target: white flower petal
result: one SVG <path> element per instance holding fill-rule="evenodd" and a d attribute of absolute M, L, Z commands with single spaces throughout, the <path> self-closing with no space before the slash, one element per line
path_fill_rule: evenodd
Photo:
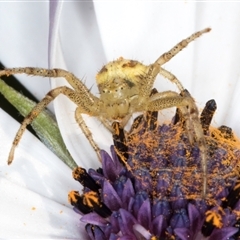
<path fill-rule="evenodd" d="M 78 214 L 74 213 L 72 209 L 62 204 L 60 204 L 47 198 L 41 196 L 25 188 L 19 186 L 1 176 L 0 181 L 1 196 L 0 197 L 0 216 L 1 214 L 0 223 L 1 228 L 0 239 L 8 239 L 19 238 L 24 239 L 28 238 L 33 239 L 51 239 L 55 238 L 68 239 L 85 239 L 86 236 L 83 225 L 80 223 Z"/>
<path fill-rule="evenodd" d="M 161 54 L 168 50 L 181 40 L 185 38 L 195 31 L 208 27 L 212 28 L 211 32 L 206 34 L 191 44 L 168 63 L 164 67 L 176 75 L 183 84 L 190 92 L 196 100 L 199 106 L 203 107 L 206 101 L 213 98 L 217 100 L 218 110 L 215 119 L 217 125 L 225 124 L 229 125 L 227 118 L 227 113 L 232 97 L 233 92 L 239 92 L 240 90 L 236 85 L 240 71 L 239 65 L 240 57 L 239 45 L 240 37 L 237 30 L 240 26 L 240 8 L 238 3 L 201 3 L 180 1 L 176 3 L 156 2 L 150 2 L 142 1 L 137 4 L 134 2 L 107 2 L 103 3 L 95 2 L 94 4 L 98 21 L 98 25 L 101 33 L 104 49 L 108 60 L 121 56 L 128 58 L 132 58 L 149 63 L 153 62 Z M 156 82 L 157 89 L 161 90 L 172 89 L 177 89 L 166 82 L 166 80 L 161 79 Z"/>
<path fill-rule="evenodd" d="M 70 207 L 68 200 L 68 192 L 74 189 L 80 189 L 81 185 L 72 178 L 71 170 L 37 139 L 32 134 L 27 131 L 24 134 L 15 152 L 14 162 L 9 167 L 7 164 L 7 160 L 11 145 L 19 126 L 19 124 L 0 109 L 0 150 L 0 169 L 1 167 L 0 175 L 13 183 L 26 188 L 52 200 Z"/>
<path fill-rule="evenodd" d="M 175 74 L 196 99 L 197 103 L 202 107 L 208 99 L 215 98 L 218 105 L 216 120 L 216 125 L 225 124 L 236 129 L 240 133 L 236 117 L 240 87 L 237 82 L 239 78 L 239 53 L 238 49 L 239 37 L 239 5 L 235 3 L 195 3 L 183 1 L 176 3 L 144 2 L 93 2 L 78 2 L 64 3 L 60 26 L 60 32 L 57 58 L 63 54 L 66 65 L 62 62 L 58 67 L 64 66 L 80 78 L 85 77 L 87 86 L 91 88 L 96 73 L 106 62 L 121 57 L 136 59 L 147 64 L 153 62 L 161 54 L 173 47 L 176 43 L 195 31 L 207 27 L 212 27 L 212 31 L 191 44 L 188 48 L 166 64 L 166 68 Z M 7 67 L 23 66 L 25 65 L 43 67 L 47 67 L 47 60 L 48 8 L 47 3 L 31 3 L 13 3 L 0 6 L 0 31 L 5 34 L 1 37 L 0 55 Z M 39 191 L 36 185 L 40 184 L 40 194 L 63 203 L 66 195 L 53 188 L 62 184 L 59 178 L 63 177 L 62 183 L 72 187 L 72 180 L 64 179 L 65 170 L 59 170 L 56 164 L 49 164 L 47 156 L 43 157 L 44 164 L 36 164 L 29 156 L 35 153 L 40 157 L 43 153 L 28 146 L 26 151 L 22 148 L 21 142 L 16 152 L 16 158 L 12 165 L 16 167 L 9 179 L 10 167 L 2 165 L 4 170 L 1 176 L 37 192 Z M 85 145 L 86 140 L 74 120 L 74 105 L 64 98 L 59 98 L 57 113 L 59 124 L 63 128 L 65 139 L 70 139 L 67 144 L 69 149 L 73 146 L 73 157 L 79 159 L 83 166 L 95 166 L 95 156 L 90 147 Z M 12 129 L 12 122 L 5 122 L 3 126 L 4 131 L 0 133 L 4 138 L 0 140 L 4 150 L 9 149 L 14 135 L 7 135 Z M 41 98 L 49 89 L 47 80 L 34 78 L 28 81 L 26 76 L 18 76 L 26 82 L 30 82 L 39 89 L 45 85 L 45 91 L 32 92 Z M 108 140 L 110 135 L 105 135 L 106 130 L 99 129 L 99 124 L 94 120 L 90 129 L 102 148 L 106 143 L 102 138 L 104 134 Z M 159 90 L 177 89 L 166 80 L 160 79 L 156 85 Z M 2 157 L 7 158 L 6 151 L 1 157 L 1 164 L 3 164 Z M 58 180 L 48 188 L 53 178 Z M 46 172 L 46 166 L 50 166 L 51 173 Z M 97 94 L 96 83 L 92 92 Z M 23 165 L 23 156 L 28 159 Z M 54 171 L 62 174 L 53 176 Z M 56 161 L 51 156 L 51 163 Z M 41 171 L 34 175 L 36 169 Z M 1 206 L 8 206 L 6 202 Z M 64 187 L 67 192 L 69 187 Z M 60 81 L 60 85 L 65 83 Z M 73 189 L 77 189 L 74 184 Z M 24 135 L 23 139 L 28 137 Z"/>
<path fill-rule="evenodd" d="M 27 2 L 22 1 L 16 2 L 6 2 L 1 1 L 0 6 L 0 21 L 1 41 L 0 50 L 1 62 L 7 67 L 25 67 L 29 66 L 36 67 L 47 67 L 47 58 L 48 36 L 48 20 L 49 16 L 48 7 L 49 2 L 39 2 L 41 1 Z M 36 98 L 40 99 L 50 90 L 49 80 L 38 77 L 30 78 L 25 75 L 16 75 L 20 82 L 28 88 L 30 92 L 36 96 Z"/>
<path fill-rule="evenodd" d="M 239 122 L 240 118 L 239 104 L 240 100 L 240 77 L 238 77 L 238 81 L 236 82 L 235 89 L 234 89 L 232 94 L 231 95 L 227 100 L 229 103 L 229 107 L 227 111 L 225 111 L 226 114 L 224 123 L 226 124 L 234 130 L 235 134 L 239 137 L 240 137 L 240 126 Z M 233 88 L 232 86 L 231 88 Z"/>
<path fill-rule="evenodd" d="M 77 106 L 64 97 L 60 96 L 54 101 L 54 107 L 60 129 L 67 147 L 76 162 L 81 166 L 87 168 L 96 168 L 99 163 L 96 155 L 85 136 L 81 131 L 75 120 L 74 113 Z M 90 76 L 97 73 L 92 71 L 101 61 L 98 61 L 103 57 L 96 58 L 96 52 L 88 47 L 95 46 L 97 51 L 101 50 L 101 45 L 98 49 L 96 44 L 100 43 L 100 37 L 97 31 L 93 29 L 94 36 L 92 36 L 92 43 L 90 43 L 80 39 L 79 44 L 79 48 L 74 51 L 77 56 L 78 53 L 83 57 L 77 64 L 79 70 L 83 69 L 82 74 L 88 71 L 91 73 Z M 66 39 L 67 33 L 61 32 L 61 35 L 54 27 L 53 32 L 57 34 L 57 36 L 53 36 L 54 41 L 52 42 L 54 49 L 50 50 L 54 52 L 53 57 L 51 60 L 51 67 L 57 67 L 69 70 L 70 71 L 73 66 L 71 65 L 67 66 L 65 62 L 65 55 L 63 52 L 67 50 L 62 48 L 62 46 L 68 47 L 72 45 L 63 44 Z M 110 133 L 104 128 L 100 122 L 96 121 L 96 119 L 86 116 L 88 126 L 93 133 L 94 138 L 101 148 L 109 151 L 109 148 L 112 143 Z M 95 26 L 98 24 L 94 21 L 94 12 L 88 8 L 93 3 L 81 5 L 83 11 L 88 11 L 88 15 L 84 15 L 83 21 L 79 21 L 79 23 L 76 27 L 76 31 L 83 32 L 90 28 L 86 24 L 88 21 Z M 64 5 L 63 17 L 56 16 L 56 19 L 60 19 L 64 23 L 62 20 L 67 18 L 67 16 L 71 15 L 71 21 L 76 22 L 79 15 L 78 9 L 75 5 L 79 6 L 78 2 L 70 5 Z M 69 85 L 64 79 L 52 79 L 52 89 L 60 86 Z M 58 21 L 54 24 L 58 27 Z M 90 55 L 83 51 L 89 51 Z M 90 89 L 89 81 L 88 81 L 87 85 Z M 70 29 L 65 27 L 65 31 Z M 60 10 L 56 13 L 61 14 Z M 77 72 L 73 73 L 77 76 Z M 88 56 L 87 60 L 85 56 Z M 88 75 L 86 79 L 89 79 Z M 94 81 L 90 79 L 90 82 Z"/>
<path fill-rule="evenodd" d="M 213 30 L 192 43 L 167 64 L 166 68 L 176 75 L 186 88 L 192 93 L 201 109 L 209 99 L 216 99 L 218 108 L 215 118 L 216 125 L 229 124 L 230 118 L 226 118 L 233 92 L 238 92 L 236 86 L 239 70 L 237 63 L 240 56 L 239 51 L 235 51 L 240 39 L 235 34 L 239 21 L 239 8 L 237 4 L 208 4 L 177 2 L 179 3 L 145 2 L 138 2 L 95 2 L 85 3 L 75 2 L 71 4 L 63 4 L 62 13 L 59 26 L 60 30 L 54 65 L 66 68 L 78 76 L 86 76 L 86 86 L 94 85 L 92 92 L 96 92 L 93 77 L 102 64 L 122 56 L 126 58 L 136 59 L 147 64 L 153 62 L 163 53 L 171 48 L 178 42 L 196 31 L 210 26 Z M 75 106 L 63 99 L 59 99 L 58 107 L 56 107 L 58 119 L 64 138 L 70 151 L 76 160 L 79 159 L 79 163 L 86 167 L 94 165 L 95 155 L 74 120 L 74 114 Z M 109 140 L 109 135 L 94 118 L 88 117 L 87 121 L 93 134 L 94 138 L 101 148 L 108 150 Z M 158 90 L 177 89 L 169 81 L 159 77 L 155 84 Z M 82 157 L 88 152 L 90 161 L 86 163 Z M 54 86 L 61 86 L 64 82 L 54 84 Z M 74 26 L 73 32 L 69 26 Z M 102 136 L 108 136 L 103 141 Z M 72 136 L 72 140 L 65 140 Z M 169 115 L 164 113 L 164 118 Z"/>
<path fill-rule="evenodd" d="M 179 41 L 198 29 L 210 26 L 212 31 L 191 44 L 188 48 L 166 64 L 166 68 L 174 73 L 191 92 L 198 104 L 202 107 L 208 99 L 215 98 L 219 107 L 215 119 L 217 125 L 225 124 L 229 125 L 228 121 L 232 121 L 225 111 L 231 103 L 231 96 L 234 90 L 238 92 L 235 85 L 239 71 L 237 67 L 239 56 L 238 51 L 236 51 L 239 40 L 234 28 L 238 29 L 239 8 L 237 4 L 217 3 L 187 3 L 182 1 L 177 3 L 149 2 L 116 2 L 112 3 L 106 2 L 80 2 L 64 3 L 60 20 L 60 28 L 61 46 L 66 64 L 66 68 L 80 78 L 84 76 L 88 87 L 93 85 L 93 94 L 97 93 L 94 76 L 103 64 L 120 56 L 141 60 L 145 63 L 151 63 L 162 53 L 169 49 Z M 67 130 L 62 130 L 65 140 L 70 136 L 75 136 L 68 146 L 74 157 L 83 163 L 85 167 L 92 166 L 95 161 L 95 155 L 89 146 L 85 145 L 86 138 L 81 132 L 73 117 L 75 106 L 63 97 L 58 105 L 63 111 L 57 110 L 58 119 L 61 127 L 65 126 Z M 30 4 L 23 4 L 21 16 L 24 16 L 22 22 L 18 28 L 21 30 L 21 26 L 28 26 L 29 17 L 40 11 L 42 17 L 46 16 L 47 7 L 43 4 L 39 4 L 37 9 Z M 104 130 L 98 128 L 101 124 L 90 118 L 90 129 L 94 133 L 94 137 L 101 147 L 105 149 L 109 142 L 105 143 L 110 135 Z M 15 43 L 12 39 L 22 35 L 10 35 L 20 33 L 9 27 L 7 33 L 12 42 L 10 46 L 5 35 L 3 44 L 13 49 Z M 157 88 L 163 90 L 177 88 L 166 80 L 160 79 L 156 84 Z M 42 26 L 37 35 L 39 39 L 33 41 L 35 45 L 39 41 L 45 44 L 40 35 L 45 37 Z M 20 38 L 17 49 L 29 49 L 25 46 L 20 46 L 27 38 Z M 82 156 L 86 156 L 86 152 L 90 154 L 91 161 L 86 163 Z M 16 11 L 18 4 L 10 6 L 9 11 Z M 32 81 L 44 85 L 42 79 Z M 34 23 L 29 27 L 26 31 L 34 29 Z M 29 16 L 26 7 L 32 10 Z M 13 55 L 17 56 L 24 55 L 20 52 Z M 59 82 L 56 86 L 66 84 L 63 82 Z M 36 45 L 36 50 L 44 51 Z M 12 60 L 9 53 L 6 59 Z M 28 35 L 37 36 L 29 31 Z M 71 151 L 71 146 L 74 142 L 75 146 Z M 11 25 L 18 26 L 14 21 Z M 62 63 L 56 66 L 64 67 Z M 102 141 L 102 136 L 108 136 Z M 23 14 L 24 10 L 28 14 Z M 80 137 L 82 141 L 77 141 Z M 15 64 L 11 62 L 10 66 Z M 17 19 L 21 19 L 18 15 Z M 37 54 L 41 58 L 41 54 Z M 40 65 L 45 66 L 46 63 Z"/>
<path fill-rule="evenodd" d="M 239 47 L 240 35 L 238 32 L 240 25 L 240 7 L 238 3 L 227 4 L 227 2 L 214 4 L 213 2 L 208 4 L 204 3 L 199 5 L 197 4 L 199 11 L 197 15 L 198 25 L 209 25 L 213 30 L 205 37 L 208 39 L 201 39 L 201 41 L 196 42 L 197 48 L 196 55 L 194 59 L 192 83 L 192 93 L 196 100 L 199 106 L 203 106 L 208 99 L 215 99 L 218 107 L 217 112 L 214 118 L 216 127 L 224 124 L 232 127 L 234 115 L 229 115 L 229 110 L 232 104 L 232 97 L 234 93 L 240 92 L 240 87 L 238 83 L 240 72 L 239 64 L 240 62 L 240 54 Z M 236 104 L 235 106 L 235 111 L 238 111 Z M 238 130 L 237 134 L 240 134 L 239 128 Z"/>

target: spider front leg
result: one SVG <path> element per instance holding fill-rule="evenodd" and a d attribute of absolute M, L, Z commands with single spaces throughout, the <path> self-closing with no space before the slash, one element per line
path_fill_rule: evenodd
<path fill-rule="evenodd" d="M 148 91 L 150 91 L 153 84 L 155 80 L 156 75 L 159 74 L 163 76 L 169 80 L 176 85 L 181 92 L 185 89 L 184 88 L 180 81 L 171 73 L 163 68 L 162 69 L 162 65 L 163 65 L 169 61 L 175 56 L 182 50 L 187 47 L 189 43 L 190 43 L 199 37 L 203 34 L 208 32 L 211 31 L 211 28 L 207 28 L 193 34 L 187 38 L 183 40 L 177 44 L 171 49 L 163 54 L 152 64 L 151 64 L 149 69 L 148 76 L 145 81 L 146 81 L 145 85 L 146 85 L 148 80 L 149 87 Z"/>
<path fill-rule="evenodd" d="M 7 75 L 7 76 L 20 73 L 23 74 L 38 76 L 47 77 L 52 77 L 54 78 L 61 77 L 65 78 L 68 82 L 75 90 L 69 88 L 65 86 L 54 89 L 49 92 L 33 109 L 25 118 L 20 128 L 17 133 L 12 146 L 9 156 L 8 161 L 8 165 L 13 161 L 15 149 L 19 142 L 28 124 L 30 124 L 48 104 L 52 101 L 60 94 L 67 96 L 71 101 L 75 103 L 78 107 L 76 111 L 76 120 L 86 137 L 89 141 L 95 151 L 96 151 L 100 160 L 100 151 L 97 145 L 94 141 L 90 132 L 87 126 L 82 118 L 81 114 L 87 114 L 93 116 L 97 116 L 98 114 L 97 104 L 99 99 L 90 93 L 89 89 L 77 78 L 71 73 L 61 69 L 48 69 L 25 67 L 27 68 L 17 68 L 7 69 L 0 71 L 0 76 Z"/>
<path fill-rule="evenodd" d="M 156 63 L 160 66 L 161 66 L 170 60 L 182 50 L 187 47 L 189 43 L 190 43 L 196 39 L 198 38 L 205 33 L 207 33 L 211 31 L 211 28 L 206 28 L 202 30 L 194 33 L 190 36 L 188 38 L 184 39 L 173 47 L 173 48 L 161 55 L 155 62 Z"/>
<path fill-rule="evenodd" d="M 182 97 L 177 92 L 170 91 L 158 93 L 152 96 L 149 100 L 150 100 L 146 110 L 151 111 L 160 111 L 158 110 L 174 107 L 178 107 L 181 112 L 186 125 L 187 132 L 190 143 L 196 142 L 200 151 L 201 165 L 203 177 L 202 178 L 202 197 L 205 198 L 207 193 L 207 147 L 202 127 L 198 114 L 198 110 L 195 104 L 194 100 L 188 92 L 189 91 L 185 90 L 181 93 Z"/>
<path fill-rule="evenodd" d="M 144 78 L 141 79 L 141 84 L 142 86 L 140 90 L 140 95 L 143 96 L 148 97 L 153 87 L 153 85 L 158 74 L 162 75 L 176 85 L 180 91 L 181 93 L 185 89 L 182 84 L 177 78 L 177 77 L 168 71 L 163 68 L 162 65 L 163 65 L 169 61 L 182 50 L 190 43 L 203 34 L 208 32 L 212 29 L 208 28 L 207 28 L 193 34 L 189 37 L 183 40 L 177 44 L 171 49 L 160 56 L 154 63 L 149 65 L 148 71 Z"/>

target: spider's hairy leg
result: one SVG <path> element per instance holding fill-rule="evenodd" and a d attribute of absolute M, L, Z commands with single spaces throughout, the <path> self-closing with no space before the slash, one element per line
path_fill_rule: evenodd
<path fill-rule="evenodd" d="M 183 49 L 188 46 L 188 44 L 195 40 L 195 39 L 199 37 L 203 34 L 208 32 L 211 31 L 211 28 L 206 28 L 200 31 L 196 32 L 187 38 L 183 40 L 177 44 L 170 50 L 161 55 L 155 62 L 156 63 L 160 66 L 161 66 L 170 60 Z"/>
<path fill-rule="evenodd" d="M 7 68 L 3 70 L 0 71 L 0 76 L 4 76 L 4 75 L 8 76 L 16 74 L 23 74 L 37 76 L 56 78 L 61 77 L 66 79 L 76 92 L 78 92 L 81 97 L 84 98 L 85 106 L 89 106 L 94 104 L 95 97 L 96 98 L 83 83 L 80 79 L 79 79 L 73 74 L 65 70 L 61 69 L 51 69 L 39 68 L 29 67 L 25 67 L 23 68 Z"/>
<path fill-rule="evenodd" d="M 147 107 L 146 111 L 157 111 L 173 107 L 178 107 L 180 110 L 183 117 L 184 118 L 188 136 L 190 143 L 193 143 L 194 139 L 194 131 L 193 126 L 190 119 L 190 114 L 187 108 L 188 104 L 191 99 L 187 97 L 184 97 L 173 91 L 165 91 L 163 92 L 157 93 L 150 97 L 148 106 Z"/>
<path fill-rule="evenodd" d="M 80 114 L 87 114 L 91 116 L 98 116 L 98 103 L 99 99 L 93 95 L 85 85 L 75 76 L 71 73 L 65 70 L 61 69 L 48 69 L 40 68 L 26 67 L 24 68 L 11 68 L 0 71 L 0 76 L 7 75 L 7 76 L 15 74 L 24 74 L 36 76 L 49 77 L 55 78 L 62 77 L 66 79 L 73 89 L 66 87 L 61 87 L 54 89 L 48 93 L 44 99 L 38 104 L 24 120 L 16 136 L 9 156 L 8 163 L 9 164 L 12 162 L 15 148 L 20 140 L 23 133 L 27 125 L 31 123 L 44 108 L 60 94 L 67 96 L 71 101 L 75 103 L 78 107 L 76 115 L 76 119 L 80 127 L 94 149 L 97 153 L 98 156 L 100 156 L 98 147 L 94 141 L 90 132 Z"/>
<path fill-rule="evenodd" d="M 185 97 L 179 95 L 177 92 L 171 91 L 166 91 L 162 92 L 159 92 L 153 95 L 149 98 L 149 102 L 146 105 L 146 109 L 143 110 L 150 111 L 157 111 L 162 110 L 167 108 L 176 107 L 187 106 L 186 102 L 186 98 L 183 98 Z"/>
<path fill-rule="evenodd" d="M 176 45 L 170 50 L 161 55 L 151 66 L 148 75 L 151 75 L 151 78 L 150 78 L 152 81 L 155 80 L 156 74 L 157 76 L 156 72 L 157 72 L 163 76 L 168 79 L 176 85 L 181 92 L 182 90 L 183 92 L 184 88 L 181 83 L 173 74 L 166 70 L 161 67 L 164 64 L 169 61 L 177 54 L 183 49 L 191 42 L 195 40 L 195 39 L 199 37 L 203 34 L 208 32 L 212 29 L 209 28 L 204 29 L 193 34 L 189 37 L 183 40 Z"/>
<path fill-rule="evenodd" d="M 150 130 L 152 131 L 156 129 L 158 124 L 158 111 L 147 111 L 146 114 L 146 122 L 145 127 Z M 154 95 L 155 94 L 159 93 L 158 92 L 156 88 L 153 88 L 151 92 L 150 97 Z"/>
<path fill-rule="evenodd" d="M 203 186 L 202 193 L 202 197 L 205 198 L 207 194 L 207 144 L 204 136 L 204 132 L 202 126 L 201 121 L 199 117 L 198 109 L 193 98 L 192 98 L 190 94 L 187 90 L 183 90 L 185 91 L 181 92 L 182 96 L 189 100 L 188 101 L 188 106 L 190 114 L 190 120 L 193 126 L 194 131 L 195 135 L 195 140 L 197 144 L 200 151 L 200 155 L 202 171 L 203 177 L 202 175 Z"/>
<path fill-rule="evenodd" d="M 82 110 L 81 112 L 80 108 L 77 108 L 75 112 L 75 118 L 79 126 L 86 137 L 94 150 L 96 152 L 99 159 L 101 161 L 100 149 L 93 139 L 91 131 L 90 131 L 85 122 L 82 116 Z"/>
<path fill-rule="evenodd" d="M 20 141 L 21 138 L 27 126 L 27 125 L 31 124 L 34 119 L 41 113 L 46 106 L 56 98 L 59 94 L 63 94 L 69 97 L 71 96 L 71 95 L 74 91 L 71 89 L 65 86 L 61 87 L 59 87 L 54 89 L 47 93 L 47 94 L 31 111 L 24 119 L 17 133 L 16 134 L 14 141 L 13 141 L 9 156 L 8 160 L 8 164 L 11 164 L 13 160 L 14 156 L 14 152 L 16 147 Z"/>
<path fill-rule="evenodd" d="M 198 146 L 200 151 L 201 165 L 203 177 L 203 184 L 202 195 L 205 199 L 207 192 L 207 147 L 201 123 L 198 115 L 198 110 L 194 100 L 188 92 L 189 91 L 185 90 L 180 95 L 177 93 L 172 91 L 168 91 L 154 94 L 149 100 L 146 110 L 151 111 L 157 111 L 168 108 L 175 107 L 179 108 L 181 112 L 186 125 L 187 132 L 190 143 L 191 143 L 195 140 Z"/>

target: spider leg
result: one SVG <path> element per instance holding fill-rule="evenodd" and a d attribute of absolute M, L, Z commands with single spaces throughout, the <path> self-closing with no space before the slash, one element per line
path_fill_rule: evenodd
<path fill-rule="evenodd" d="M 61 69 L 47 69 L 41 68 L 26 67 L 22 68 L 9 68 L 0 71 L 0 76 L 6 75 L 7 76 L 17 74 L 23 74 L 35 76 L 39 76 L 51 78 L 56 78 L 60 77 L 65 78 L 75 91 L 79 93 L 79 95 L 82 99 L 82 102 L 85 104 L 82 106 L 83 110 L 85 105 L 87 109 L 90 106 L 94 105 L 95 100 L 97 99 L 83 83 L 82 81 L 78 79 L 75 75 L 65 70 Z"/>
<path fill-rule="evenodd" d="M 187 38 L 183 40 L 177 44 L 171 49 L 167 52 L 166 52 L 159 57 L 155 62 L 155 64 L 159 64 L 157 65 L 161 66 L 170 60 L 177 54 L 186 47 L 188 46 L 188 44 L 195 40 L 195 39 L 199 37 L 203 34 L 208 32 L 211 31 L 211 28 L 206 28 L 200 31 L 196 32 Z"/>
<path fill-rule="evenodd" d="M 127 163 L 129 155 L 128 152 L 128 148 L 127 143 L 129 135 L 139 134 L 139 130 L 141 129 L 141 134 L 143 134 L 142 130 L 143 131 L 154 131 L 157 127 L 157 123 L 158 111 L 147 111 L 145 116 L 142 114 L 135 118 L 133 122 L 130 130 L 127 136 L 124 130 L 124 129 L 119 122 L 113 122 L 112 127 L 113 132 L 112 133 L 114 145 L 114 148 L 121 162 L 127 167 L 129 171 L 131 171 L 131 167 Z M 157 93 L 157 89 L 153 89 L 151 95 L 152 93 L 152 95 Z"/>
<path fill-rule="evenodd" d="M 99 148 L 92 138 L 92 135 L 81 115 L 83 113 L 85 113 L 92 116 L 96 116 L 98 111 L 97 105 L 96 103 L 100 100 L 94 96 L 84 84 L 75 76 L 71 73 L 65 70 L 61 69 L 50 69 L 38 68 L 26 67 L 24 68 L 13 68 L 2 70 L 0 72 L 0 76 L 7 75 L 7 76 L 15 74 L 24 74 L 36 76 L 49 77 L 56 78 L 61 77 L 65 78 L 68 82 L 74 89 L 74 90 L 67 87 L 61 87 L 54 89 L 48 93 L 42 101 L 37 104 L 24 120 L 20 128 L 17 133 L 15 138 L 9 155 L 8 163 L 9 165 L 13 161 L 14 153 L 15 149 L 19 142 L 25 130 L 27 125 L 31 123 L 48 104 L 52 101 L 60 94 L 62 94 L 66 96 L 78 106 L 75 116 L 76 120 L 86 137 L 87 138 L 100 159 L 100 152 Z"/>
<path fill-rule="evenodd" d="M 147 111 L 146 113 L 146 117 L 145 117 L 146 119 L 145 128 L 149 130 L 153 131 L 157 128 L 158 122 L 157 123 L 158 119 L 158 111 Z M 157 89 L 155 88 L 153 88 L 151 92 L 150 96 L 154 96 L 153 95 L 158 93 Z"/>
<path fill-rule="evenodd" d="M 63 93 L 64 91 L 64 95 L 68 96 L 71 95 L 72 92 L 74 92 L 73 90 L 67 87 L 60 87 L 55 89 L 54 89 L 49 92 L 48 93 L 31 111 L 24 119 L 16 135 L 11 148 L 8 160 L 8 164 L 11 164 L 13 160 L 14 157 L 14 153 L 15 149 L 19 142 L 27 126 L 28 125 L 40 114 L 47 105 L 55 99 L 58 95 Z"/>
<path fill-rule="evenodd" d="M 194 130 L 195 134 L 195 139 L 197 143 L 198 147 L 200 151 L 201 164 L 203 177 L 202 176 L 203 181 L 203 185 L 202 194 L 203 198 L 205 198 L 207 193 L 207 144 L 205 139 L 203 130 L 201 122 L 199 116 L 198 109 L 193 98 L 191 97 L 190 93 L 186 90 L 181 93 L 181 94 L 188 99 L 190 98 L 192 100 L 188 101 L 188 106 L 190 113 L 191 118 L 190 119 L 193 125 Z"/>
<path fill-rule="evenodd" d="M 208 28 L 207 28 L 193 34 L 187 38 L 183 40 L 177 44 L 171 49 L 160 56 L 154 63 L 149 66 L 149 71 L 146 78 L 148 79 L 149 77 L 148 83 L 149 87 L 148 92 L 150 88 L 151 89 L 155 79 L 158 73 L 168 79 L 172 82 L 176 84 L 179 90 L 183 92 L 184 88 L 181 83 L 173 74 L 166 70 L 161 67 L 164 64 L 169 61 L 190 43 L 203 34 L 208 32 L 212 29 Z"/>
<path fill-rule="evenodd" d="M 180 107 L 187 106 L 187 97 L 180 96 L 177 92 L 171 91 L 163 91 L 165 92 L 160 92 L 153 95 L 149 98 L 149 102 L 146 105 L 146 109 L 143 110 L 150 111 L 157 111 L 168 108 L 175 107 Z"/>
<path fill-rule="evenodd" d="M 163 92 L 157 93 L 150 97 L 150 102 L 146 110 L 151 111 L 157 111 L 173 107 L 178 107 L 180 110 L 184 120 L 185 120 L 186 130 L 187 130 L 188 138 L 191 144 L 194 142 L 194 130 L 192 122 L 190 119 L 190 113 L 186 106 L 188 106 L 190 101 L 192 101 L 192 98 L 188 97 L 184 97 L 173 91 L 165 91 Z"/>
<path fill-rule="evenodd" d="M 75 118 L 78 124 L 85 136 L 88 140 L 95 152 L 96 152 L 98 157 L 101 163 L 101 161 L 100 149 L 94 140 L 92 136 L 92 134 L 85 122 L 82 116 L 82 112 L 81 112 L 80 108 L 77 108 L 75 112 Z"/>
<path fill-rule="evenodd" d="M 189 91 L 185 90 L 181 92 L 182 96 L 175 92 L 169 91 L 158 93 L 149 98 L 150 100 L 146 110 L 151 111 L 157 111 L 168 108 L 175 107 L 179 108 L 185 121 L 186 127 L 187 132 L 190 143 L 191 143 L 195 140 L 197 144 L 200 151 L 201 165 L 203 177 L 202 178 L 203 184 L 202 195 L 205 199 L 207 192 L 207 147 L 201 123 L 198 114 L 198 110 L 195 104 L 194 100 L 188 92 Z"/>

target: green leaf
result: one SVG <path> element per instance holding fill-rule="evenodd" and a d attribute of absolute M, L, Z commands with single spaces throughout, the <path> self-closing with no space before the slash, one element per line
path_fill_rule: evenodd
<path fill-rule="evenodd" d="M 45 110 L 39 114 L 39 115 L 31 124 L 36 133 L 44 144 L 53 152 L 67 165 L 72 169 L 78 166 L 77 165 L 71 156 L 66 147 L 64 143 L 59 129 L 56 121 L 50 112 Z M 25 117 L 33 108 L 36 104 L 35 102 L 27 98 L 6 84 L 5 82 L 0 79 L 0 91 L 7 100 Z"/>

